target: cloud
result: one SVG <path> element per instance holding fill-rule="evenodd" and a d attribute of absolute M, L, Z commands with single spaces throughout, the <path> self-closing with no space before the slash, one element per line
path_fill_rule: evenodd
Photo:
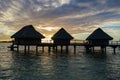
<path fill-rule="evenodd" d="M 112 25 L 116 25 L 114 24 L 120 25 L 120 1 L 118 0 L 0 0 L 0 28 L 4 28 L 1 30 L 4 34 L 5 30 L 7 30 L 9 35 L 11 35 L 15 32 L 19 30 L 21 28 L 26 25 L 31 24 L 36 28 L 40 26 L 38 25 L 44 26 L 44 30 L 43 27 L 38 29 L 41 32 L 47 35 L 51 33 L 52 34 L 57 31 L 60 27 L 63 27 L 69 31 L 70 33 L 78 35 L 76 34 L 84 33 L 86 36 L 86 33 L 90 33 L 95 29 L 98 27 Z M 46 29 L 49 27 L 53 27 L 55 29 L 48 29 L 50 30 Z M 109 28 L 111 28 L 110 26 Z M 113 27 L 114 29 L 114 26 Z M 53 31 L 50 31 L 51 30 Z"/>
<path fill-rule="evenodd" d="M 116 8 L 120 7 L 119 3 L 120 5 L 120 0 L 107 0 L 106 4 L 107 2 L 107 6 L 111 7 L 109 8 L 116 7 Z"/>
<path fill-rule="evenodd" d="M 5 40 L 9 41 L 10 39 L 9 40 L 10 37 L 11 36 L 5 33 L 0 33 L 0 39 L 1 37 L 0 41 L 7 41 Z"/>

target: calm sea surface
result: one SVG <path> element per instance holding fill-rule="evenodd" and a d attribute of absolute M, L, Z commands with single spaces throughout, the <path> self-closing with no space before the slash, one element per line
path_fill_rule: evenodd
<path fill-rule="evenodd" d="M 74 55 L 72 47 L 70 47 L 70 50 L 68 55 L 57 53 L 51 52 L 49 55 L 46 48 L 46 50 L 43 54 L 41 51 L 41 48 L 39 48 L 39 54 L 37 55 L 35 54 L 34 47 L 31 47 L 31 51 L 29 55 L 24 55 L 24 53 L 22 50 L 22 46 L 20 53 L 10 51 L 7 47 L 11 43 L 0 43 L 0 80 L 120 80 L 120 50 L 118 49 L 117 48 L 117 52 L 114 56 L 113 53 L 113 52 L 111 48 L 107 48 L 107 54 L 101 55 L 100 52 L 96 52 L 94 56 L 89 54 L 86 54 L 83 47 L 77 47 L 77 53 Z"/>

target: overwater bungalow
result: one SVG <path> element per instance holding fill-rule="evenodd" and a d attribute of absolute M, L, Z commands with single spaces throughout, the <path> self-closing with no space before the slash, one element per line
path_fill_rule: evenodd
<path fill-rule="evenodd" d="M 93 33 L 89 35 L 86 39 L 88 42 L 89 43 L 85 46 L 86 48 L 87 53 L 88 51 L 94 53 L 94 47 L 96 46 L 101 47 L 101 51 L 102 53 L 106 53 L 106 46 L 110 45 L 109 44 L 109 40 L 110 40 L 114 39 L 110 36 L 100 28 L 96 29 Z"/>
<path fill-rule="evenodd" d="M 42 34 L 36 31 L 32 25 L 29 25 L 25 26 L 17 32 L 10 37 L 13 38 L 14 38 L 14 44 L 19 45 L 36 45 L 41 43 L 41 39 L 44 38 L 45 38 Z"/>
<path fill-rule="evenodd" d="M 27 25 L 25 26 L 17 32 L 10 37 L 15 39 L 13 41 L 13 45 L 12 44 L 10 48 L 12 49 L 10 50 L 14 50 L 14 48 L 18 48 L 17 49 L 18 52 L 19 50 L 19 45 L 25 46 L 25 54 L 26 52 L 26 46 L 28 46 L 28 51 L 28 53 L 30 48 L 29 47 L 32 45 L 36 46 L 36 52 L 37 50 L 37 45 L 41 44 L 41 39 L 44 38 L 45 38 L 41 33 L 37 32 L 33 26 L 31 25 Z M 14 45 L 18 45 L 16 47 Z"/>
<path fill-rule="evenodd" d="M 88 44 L 93 45 L 108 45 L 109 44 L 109 40 L 110 40 L 114 39 L 106 33 L 100 28 L 99 28 L 97 29 L 93 32 L 93 33 L 89 35 L 86 39 L 88 42 Z"/>
<path fill-rule="evenodd" d="M 73 38 L 64 28 L 61 28 L 60 30 L 53 35 L 52 40 L 54 41 L 54 45 L 55 44 L 65 45 L 70 44 L 70 40 L 74 39 Z"/>

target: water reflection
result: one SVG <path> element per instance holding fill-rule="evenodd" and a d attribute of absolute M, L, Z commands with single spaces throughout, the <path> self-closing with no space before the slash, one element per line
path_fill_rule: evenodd
<path fill-rule="evenodd" d="M 112 55 L 112 53 L 108 53 L 103 57 L 98 53 L 97 52 L 94 56 L 89 54 L 84 53 L 83 50 L 76 49 L 78 50 L 76 54 L 77 55 L 57 55 L 57 56 L 53 53 L 51 53 L 51 55 L 45 53 L 41 54 L 40 52 L 39 56 L 34 53 L 36 52 L 31 52 L 30 54 L 26 55 L 24 55 L 21 51 L 20 53 L 8 51 L 5 46 L 2 46 L 0 53 L 0 80 L 118 80 L 120 79 L 119 74 L 120 76 L 120 54 Z M 3 48 L 5 49 L 7 50 L 3 50 Z M 72 54 L 71 52 L 70 54 Z"/>

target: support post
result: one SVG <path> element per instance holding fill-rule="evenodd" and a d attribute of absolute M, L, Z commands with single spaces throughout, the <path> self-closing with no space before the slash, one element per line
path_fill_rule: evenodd
<path fill-rule="evenodd" d="M 113 49 L 113 54 L 116 54 L 116 50 L 117 46 L 114 45 L 110 47 L 114 48 Z"/>
<path fill-rule="evenodd" d="M 30 51 L 30 46 L 28 44 L 28 54 Z"/>
<path fill-rule="evenodd" d="M 51 49 L 50 45 L 49 47 L 48 45 L 48 51 L 50 54 Z"/>
<path fill-rule="evenodd" d="M 19 52 L 19 45 L 17 45 L 17 52 Z"/>
<path fill-rule="evenodd" d="M 36 46 L 36 54 L 38 54 L 38 46 Z"/>
<path fill-rule="evenodd" d="M 114 54 L 116 54 L 116 49 L 117 48 L 113 47 Z"/>
<path fill-rule="evenodd" d="M 12 41 L 12 45 L 10 46 L 10 50 L 13 51 L 14 51 L 14 41 Z"/>
<path fill-rule="evenodd" d="M 52 49 L 53 47 L 53 51 L 55 51 L 55 46 L 53 45 Z"/>
<path fill-rule="evenodd" d="M 63 45 L 61 45 L 61 53 L 63 53 Z"/>
<path fill-rule="evenodd" d="M 68 45 L 66 45 L 66 53 L 68 53 Z"/>
<path fill-rule="evenodd" d="M 14 45 L 11 45 L 10 48 L 11 51 L 14 51 Z"/>
<path fill-rule="evenodd" d="M 90 51 L 89 46 L 85 46 L 86 52 L 86 53 L 90 53 L 88 52 Z"/>
<path fill-rule="evenodd" d="M 57 45 L 56 48 L 56 54 L 58 50 L 58 49 Z"/>
<path fill-rule="evenodd" d="M 74 54 L 76 54 L 76 45 L 74 45 Z"/>

